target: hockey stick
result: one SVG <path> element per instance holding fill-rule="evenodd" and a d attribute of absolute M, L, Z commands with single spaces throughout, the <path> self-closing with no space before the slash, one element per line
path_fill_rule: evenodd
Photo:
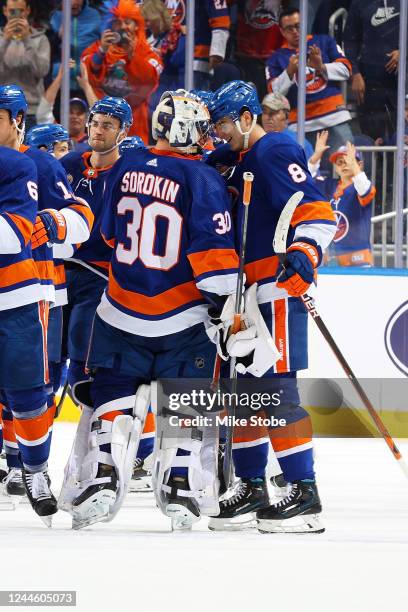
<path fill-rule="evenodd" d="M 241 236 L 241 244 L 239 256 L 239 266 L 237 284 L 235 298 L 235 310 L 231 333 L 235 333 L 240 331 L 241 325 L 242 301 L 242 295 L 244 280 L 244 271 L 248 221 L 248 211 L 251 198 L 252 186 L 254 175 L 250 172 L 243 173 L 244 184 L 243 197 L 244 213 Z M 233 425 L 235 417 L 235 402 L 231 402 L 228 411 L 228 424 L 226 428 L 226 433 L 225 450 L 223 464 L 223 471 L 224 479 L 227 489 L 232 483 L 233 474 L 232 465 L 232 453 Z M 219 382 L 221 365 L 221 359 L 217 353 L 214 369 L 213 379 L 211 386 L 213 390 L 217 388 Z M 232 357 L 230 365 L 230 375 L 233 381 L 232 388 L 232 398 L 236 397 L 237 377 L 237 373 L 235 369 L 235 365 L 236 359 Z"/>
<path fill-rule="evenodd" d="M 408 478 L 408 466 L 382 420 L 378 414 L 339 348 L 317 311 L 314 299 L 306 293 L 299 297 L 306 310 L 311 316 L 339 362 L 344 371 L 369 413 L 377 429 L 383 438 L 406 477 Z M 276 227 L 273 243 L 275 254 L 278 256 L 281 263 L 285 268 L 286 246 L 287 237 L 293 213 L 296 207 L 290 206 L 288 201 L 281 214 Z"/>

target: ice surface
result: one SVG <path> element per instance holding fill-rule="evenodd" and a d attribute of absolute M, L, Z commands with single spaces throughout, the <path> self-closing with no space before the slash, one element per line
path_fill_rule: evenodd
<path fill-rule="evenodd" d="M 208 531 L 206 518 L 196 525 L 190 533 L 171 533 L 169 522 L 156 508 L 151 494 L 133 494 L 112 523 L 95 525 L 79 532 L 70 530 L 70 516 L 61 512 L 55 517 L 53 530 L 47 530 L 28 505 L 20 505 L 16 512 L 0 512 L 0 589 L 77 590 L 77 610 L 87 612 L 205 612 L 256 612 L 277 610 L 287 612 L 383 612 L 392 609 L 402 612 L 408 609 L 408 483 L 382 440 L 350 439 L 317 439 L 316 444 L 318 484 L 324 507 L 325 533 L 320 535 L 260 535 L 255 530 L 236 533 L 213 533 Z M 63 467 L 71 446 L 75 425 L 56 422 L 54 430 L 50 471 L 55 491 L 60 485 Z M 408 456 L 408 442 L 400 443 L 401 450 Z"/>

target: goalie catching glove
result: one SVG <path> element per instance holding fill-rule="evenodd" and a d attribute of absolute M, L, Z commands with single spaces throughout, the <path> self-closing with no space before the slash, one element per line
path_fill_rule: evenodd
<path fill-rule="evenodd" d="M 219 356 L 226 362 L 230 357 L 236 358 L 235 370 L 241 374 L 250 374 L 257 377 L 263 376 L 281 357 L 259 310 L 256 297 L 257 284 L 253 284 L 244 294 L 244 311 L 241 316 L 241 330 L 235 333 L 231 333 L 234 314 L 235 296 L 228 296 L 221 313 L 213 309 L 209 309 L 210 324 L 207 328 L 207 334 L 212 342 L 216 343 Z"/>
<path fill-rule="evenodd" d="M 57 210 L 51 209 L 44 209 L 37 215 L 33 230 L 32 239 L 32 250 L 46 243 L 56 244 L 65 242 L 67 232 L 67 227 L 65 218 L 63 214 Z"/>
<path fill-rule="evenodd" d="M 322 257 L 322 252 L 320 246 L 312 239 L 300 238 L 288 248 L 282 270 L 277 279 L 276 287 L 285 289 L 290 296 L 295 297 L 299 297 L 307 292 L 309 286 L 315 281 L 315 269 L 320 265 Z"/>

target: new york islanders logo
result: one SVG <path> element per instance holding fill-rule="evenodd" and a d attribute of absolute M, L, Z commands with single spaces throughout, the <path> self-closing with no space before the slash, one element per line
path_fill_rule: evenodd
<path fill-rule="evenodd" d="M 406 376 L 408 376 L 408 301 L 399 306 L 391 316 L 386 326 L 384 338 L 386 349 L 389 357 L 396 367 Z"/>
<path fill-rule="evenodd" d="M 185 20 L 186 14 L 186 4 L 184 0 L 165 0 L 165 3 L 171 15 L 174 22 L 178 24 L 183 24 Z"/>
<path fill-rule="evenodd" d="M 338 242 L 342 240 L 348 233 L 349 229 L 349 223 L 348 219 L 344 213 L 334 209 L 334 213 L 336 217 L 337 224 L 337 228 L 336 233 L 334 237 L 333 242 Z"/>

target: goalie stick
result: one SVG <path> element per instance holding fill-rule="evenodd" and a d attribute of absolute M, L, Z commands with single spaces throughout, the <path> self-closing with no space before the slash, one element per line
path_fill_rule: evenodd
<path fill-rule="evenodd" d="M 345 373 L 370 415 L 377 429 L 383 438 L 406 477 L 408 478 L 408 465 L 403 458 L 398 448 L 382 420 L 378 414 L 339 348 L 325 324 L 317 311 L 314 299 L 306 293 L 299 297 L 306 310 L 311 316 L 339 362 Z M 278 221 L 273 242 L 273 248 L 283 267 L 285 267 L 286 249 L 286 244 L 288 232 L 293 214 L 296 207 L 288 201 L 283 210 Z"/>

